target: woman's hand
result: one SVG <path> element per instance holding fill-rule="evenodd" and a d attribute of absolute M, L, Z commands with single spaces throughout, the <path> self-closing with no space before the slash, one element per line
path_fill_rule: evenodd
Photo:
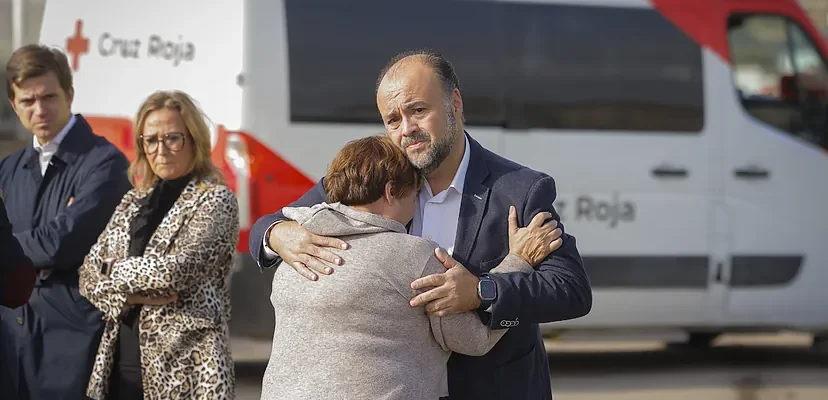
<path fill-rule="evenodd" d="M 510 253 L 519 256 L 532 266 L 537 266 L 552 252 L 558 249 L 562 244 L 562 230 L 557 228 L 557 220 L 549 220 L 553 216 L 548 212 L 542 212 L 535 215 L 527 227 L 519 228 L 518 225 L 517 216 L 515 207 L 511 206 L 509 210 L 508 220 Z"/>
<path fill-rule="evenodd" d="M 127 304 L 134 305 L 147 305 L 158 306 L 165 305 L 176 302 L 178 300 L 177 293 L 170 296 L 165 296 L 147 297 L 136 294 L 128 294 L 127 297 Z"/>

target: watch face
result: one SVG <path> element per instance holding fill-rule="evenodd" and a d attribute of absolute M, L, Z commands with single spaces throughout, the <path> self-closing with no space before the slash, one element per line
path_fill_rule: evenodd
<path fill-rule="evenodd" d="M 494 282 L 490 280 L 486 279 L 480 281 L 480 293 L 483 300 L 493 300 L 496 296 L 496 287 Z"/>

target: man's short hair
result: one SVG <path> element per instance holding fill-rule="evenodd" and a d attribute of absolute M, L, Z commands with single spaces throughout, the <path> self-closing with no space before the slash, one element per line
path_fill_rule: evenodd
<path fill-rule="evenodd" d="M 430 49 L 419 49 L 417 50 L 411 50 L 396 54 L 389 61 L 382 69 L 376 81 L 375 93 L 378 91 L 380 83 L 390 69 L 403 59 L 409 57 L 417 57 L 429 67 L 433 70 L 440 80 L 447 95 L 451 93 L 456 89 L 460 89 L 459 80 L 457 75 L 450 61 L 438 52 Z"/>
<path fill-rule="evenodd" d="M 14 86 L 18 86 L 27 79 L 41 76 L 51 72 L 56 74 L 61 89 L 67 94 L 71 93 L 73 86 L 73 76 L 66 55 L 59 49 L 36 44 L 30 44 L 18 48 L 11 56 L 6 65 L 6 89 L 9 100 L 14 100 Z"/>
<path fill-rule="evenodd" d="M 325 177 L 324 184 L 327 203 L 339 202 L 348 206 L 357 206 L 369 204 L 383 197 L 387 183 L 392 182 L 392 196 L 403 197 L 413 191 L 418 191 L 422 184 L 421 175 L 410 162 L 402 149 L 385 136 L 370 136 L 348 142 L 337 154 L 331 164 Z"/>

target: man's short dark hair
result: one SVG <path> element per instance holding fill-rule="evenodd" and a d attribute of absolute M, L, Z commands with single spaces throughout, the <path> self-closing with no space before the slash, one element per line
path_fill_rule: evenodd
<path fill-rule="evenodd" d="M 417 50 L 411 50 L 396 54 L 389 61 L 382 69 L 376 81 L 375 93 L 378 91 L 380 83 L 390 69 L 403 59 L 409 57 L 417 57 L 434 71 L 440 80 L 447 95 L 451 94 L 456 89 L 460 89 L 459 80 L 450 61 L 438 52 L 430 49 L 419 49 Z"/>
<path fill-rule="evenodd" d="M 30 44 L 19 48 L 12 54 L 6 66 L 6 87 L 8 98 L 14 101 L 14 86 L 19 85 L 27 79 L 41 76 L 51 72 L 55 73 L 62 90 L 68 95 L 73 88 L 73 81 L 72 72 L 65 53 L 58 49 L 36 44 Z"/>

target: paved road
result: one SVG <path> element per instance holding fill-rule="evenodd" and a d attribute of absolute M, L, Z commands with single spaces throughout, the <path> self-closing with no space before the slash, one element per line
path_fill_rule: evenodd
<path fill-rule="evenodd" d="M 699 400 L 828 400 L 828 354 L 816 354 L 805 346 L 806 340 L 796 336 L 783 336 L 775 339 L 724 339 L 715 347 L 705 350 L 667 348 L 657 343 L 643 343 L 628 345 L 619 345 L 610 343 L 574 344 L 547 343 L 555 400 L 601 400 L 608 399 L 631 400 Z M 269 343 L 237 343 L 233 347 L 239 350 L 240 360 L 237 368 L 239 381 L 238 400 L 258 399 L 260 380 L 266 364 L 254 355 L 269 353 Z"/>

